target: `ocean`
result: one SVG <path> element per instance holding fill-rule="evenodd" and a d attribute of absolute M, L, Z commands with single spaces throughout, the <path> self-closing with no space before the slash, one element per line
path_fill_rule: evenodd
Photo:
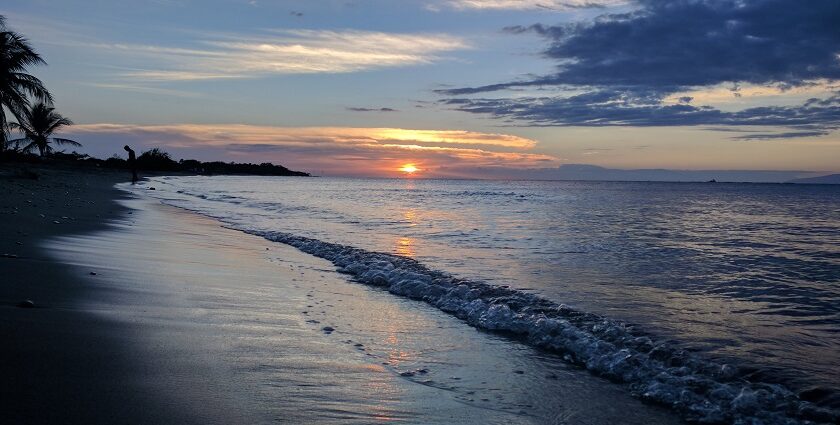
<path fill-rule="evenodd" d="M 169 204 L 213 217 L 233 228 L 287 244 L 331 261 L 354 281 L 386 288 L 396 296 L 410 298 L 451 314 L 476 327 L 500 333 L 555 354 L 559 358 L 618 383 L 643 399 L 673 407 L 694 420 L 753 416 L 768 421 L 788 417 L 823 420 L 840 406 L 840 243 L 840 186 L 712 183 L 596 182 L 170 176 L 153 178 L 135 189 Z"/>

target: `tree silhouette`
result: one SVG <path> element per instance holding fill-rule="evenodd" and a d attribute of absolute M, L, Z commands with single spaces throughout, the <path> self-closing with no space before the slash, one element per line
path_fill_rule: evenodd
<path fill-rule="evenodd" d="M 22 151 L 28 151 L 37 148 L 41 156 L 45 156 L 53 150 L 50 144 L 81 146 L 78 142 L 68 139 L 51 137 L 53 133 L 63 127 L 73 124 L 71 120 L 54 111 L 55 108 L 42 102 L 39 102 L 23 110 L 18 117 L 19 123 L 9 123 L 8 128 L 22 132 L 26 137 L 8 141 L 8 144 L 23 145 Z"/>
<path fill-rule="evenodd" d="M 6 133 L 10 130 L 6 114 L 6 108 L 16 117 L 20 118 L 28 106 L 27 98 L 31 97 L 39 101 L 51 103 L 52 97 L 41 81 L 28 73 L 28 67 L 47 63 L 31 48 L 27 39 L 17 33 L 9 30 L 5 25 L 5 17 L 0 14 L 0 152 L 6 149 L 7 141 Z"/>

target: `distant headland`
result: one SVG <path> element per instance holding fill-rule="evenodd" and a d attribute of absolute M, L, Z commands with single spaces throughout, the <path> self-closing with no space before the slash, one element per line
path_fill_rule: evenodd
<path fill-rule="evenodd" d="M 173 160 L 170 154 L 158 148 L 154 148 L 141 153 L 137 158 L 137 166 L 141 172 L 167 173 L 166 172 L 203 175 L 249 175 L 272 176 L 293 176 L 310 177 L 309 173 L 291 170 L 283 166 L 267 162 L 258 164 L 215 161 L 205 162 L 193 159 Z M 8 151 L 0 154 L 3 162 L 10 162 L 36 164 L 45 164 L 50 163 L 88 167 L 128 170 L 130 167 L 126 159 L 116 155 L 104 160 L 75 152 L 70 153 L 54 152 L 45 157 L 28 153 Z"/>

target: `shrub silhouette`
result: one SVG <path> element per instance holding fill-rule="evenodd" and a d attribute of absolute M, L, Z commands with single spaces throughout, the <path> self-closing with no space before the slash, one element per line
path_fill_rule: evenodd
<path fill-rule="evenodd" d="M 143 152 L 137 159 L 138 168 L 142 170 L 157 171 L 176 171 L 180 169 L 179 164 L 171 158 L 170 154 L 158 148 L 153 148 L 153 149 Z"/>

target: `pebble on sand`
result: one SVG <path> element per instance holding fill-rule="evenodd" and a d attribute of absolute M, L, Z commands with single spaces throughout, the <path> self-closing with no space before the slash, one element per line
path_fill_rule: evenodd
<path fill-rule="evenodd" d="M 326 326 L 322 328 L 322 331 L 327 334 L 328 334 L 332 333 L 335 329 L 333 327 L 329 326 Z"/>
<path fill-rule="evenodd" d="M 35 303 L 31 300 L 24 300 L 17 304 L 17 307 L 22 308 L 33 308 L 35 307 Z"/>

